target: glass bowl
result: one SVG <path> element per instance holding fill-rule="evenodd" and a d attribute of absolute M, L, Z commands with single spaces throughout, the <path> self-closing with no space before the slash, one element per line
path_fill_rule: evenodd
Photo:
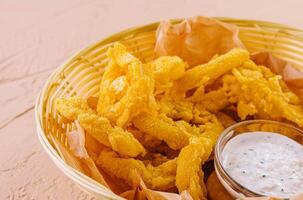
<path fill-rule="evenodd" d="M 260 197 L 264 195 L 256 193 L 252 191 L 235 181 L 226 171 L 223 166 L 223 150 L 226 145 L 228 141 L 237 136 L 244 133 L 260 131 L 265 132 L 271 132 L 280 134 L 286 136 L 302 145 L 303 145 L 303 132 L 295 126 L 288 124 L 274 121 L 266 120 L 250 120 L 246 121 L 240 122 L 231 126 L 224 130 L 218 139 L 217 143 L 215 147 L 215 170 L 218 177 L 221 183 L 225 188 L 235 199 L 239 198 L 248 197 Z"/>

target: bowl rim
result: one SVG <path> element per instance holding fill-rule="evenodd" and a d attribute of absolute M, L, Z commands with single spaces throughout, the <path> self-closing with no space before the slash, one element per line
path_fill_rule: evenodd
<path fill-rule="evenodd" d="M 120 39 L 130 33 L 139 32 L 144 29 L 145 31 L 150 30 L 154 30 L 154 27 L 159 25 L 162 22 L 160 21 L 150 23 L 131 27 L 105 37 L 104 38 L 85 47 L 70 56 L 69 58 L 56 68 L 54 70 L 48 77 L 43 86 L 41 91 L 38 95 L 35 104 L 35 118 L 37 135 L 41 144 L 44 149 L 50 156 L 52 161 L 70 178 L 83 187 L 91 190 L 97 194 L 99 194 L 109 198 L 113 198 L 119 200 L 123 198 L 114 193 L 110 190 L 101 184 L 97 182 L 91 178 L 76 170 L 65 163 L 63 159 L 59 156 L 57 151 L 52 145 L 48 139 L 42 127 L 42 117 L 43 101 L 49 87 L 54 77 L 56 77 L 63 69 L 77 58 L 81 54 L 100 45 L 106 44 L 111 41 Z M 293 31 L 297 33 L 292 35 L 299 38 L 303 40 L 303 29 L 296 28 L 286 25 L 278 23 L 260 20 L 240 19 L 228 17 L 209 17 L 211 18 L 226 22 L 230 21 L 247 22 L 258 24 L 261 24 L 265 26 L 274 26 L 277 28 L 288 29 L 289 31 Z M 183 18 L 178 18 L 174 19 L 167 19 L 173 23 L 177 23 L 185 19 Z"/>

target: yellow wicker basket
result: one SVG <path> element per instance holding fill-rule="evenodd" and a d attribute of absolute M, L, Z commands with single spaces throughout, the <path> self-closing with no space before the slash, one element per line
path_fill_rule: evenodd
<path fill-rule="evenodd" d="M 148 62 L 154 58 L 153 50 L 155 42 L 155 31 L 159 22 L 148 25 L 129 29 L 113 35 L 79 52 L 64 64 L 57 69 L 48 79 L 40 95 L 37 100 L 35 111 L 38 135 L 41 143 L 46 151 L 58 167 L 70 178 L 81 186 L 85 190 L 102 199 L 123 199 L 100 184 L 66 164 L 59 147 L 61 145 L 68 148 L 68 146 L 65 134 L 73 128 L 73 124 L 64 123 L 54 108 L 54 100 L 58 97 L 67 97 L 75 95 L 85 97 L 97 95 L 102 74 L 108 62 L 106 55 L 107 48 L 114 42 L 119 41 L 124 44 L 139 58 L 144 62 Z M 262 51 L 265 50 L 283 59 L 293 63 L 299 70 L 303 63 L 303 31 L 301 30 L 278 24 L 260 21 L 232 19 L 228 18 L 216 18 L 224 22 L 238 25 L 240 29 L 240 38 L 250 52 Z M 175 23 L 181 20 L 174 20 Z"/>

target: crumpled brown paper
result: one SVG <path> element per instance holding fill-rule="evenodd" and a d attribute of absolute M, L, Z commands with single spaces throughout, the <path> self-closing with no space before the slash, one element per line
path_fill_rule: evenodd
<path fill-rule="evenodd" d="M 238 28 L 234 25 L 221 22 L 217 20 L 200 16 L 187 19 L 176 25 L 166 21 L 160 23 L 156 33 L 156 39 L 155 52 L 158 56 L 171 55 L 175 55 L 180 57 L 184 60 L 191 66 L 208 62 L 215 54 L 223 54 L 235 47 L 244 47 L 244 46 L 238 37 Z"/>

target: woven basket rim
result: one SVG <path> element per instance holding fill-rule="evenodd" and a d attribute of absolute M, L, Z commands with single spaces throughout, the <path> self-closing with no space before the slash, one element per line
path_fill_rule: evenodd
<path fill-rule="evenodd" d="M 48 77 L 42 88 L 41 93 L 37 97 L 35 105 L 35 118 L 37 133 L 37 135 L 41 144 L 44 149 L 50 156 L 53 161 L 66 175 L 80 185 L 93 191 L 97 194 L 103 195 L 105 197 L 111 198 L 119 200 L 124 199 L 119 196 L 115 194 L 104 186 L 94 180 L 71 167 L 65 163 L 63 159 L 59 156 L 57 151 L 52 145 L 48 139 L 44 130 L 42 126 L 42 122 L 43 116 L 42 117 L 43 101 L 45 100 L 45 96 L 53 79 L 67 66 L 83 53 L 93 48 L 107 43 L 113 40 L 118 40 L 131 33 L 139 32 L 144 29 L 145 30 L 154 30 L 154 27 L 159 25 L 160 21 L 156 21 L 158 22 L 154 22 L 125 29 L 105 37 L 104 38 L 85 47 L 73 54 L 65 61 L 55 69 Z M 244 22 L 266 26 L 271 27 L 284 29 L 298 33 L 299 34 L 295 34 L 291 33 L 291 35 L 303 39 L 303 29 L 296 28 L 286 25 L 278 23 L 260 20 L 240 19 L 236 18 L 224 17 L 210 17 L 222 21 L 229 21 Z M 171 19 L 165 20 L 173 23 L 177 23 L 185 19 L 182 18 L 178 19 Z"/>
<path fill-rule="evenodd" d="M 162 22 L 160 21 L 156 21 L 158 22 L 147 23 L 149 24 L 140 25 L 121 30 L 113 34 L 107 36 L 100 40 L 96 42 L 94 42 L 83 48 L 73 54 L 50 74 L 45 83 L 42 89 L 41 96 L 43 97 L 46 90 L 50 83 L 50 80 L 67 65 L 77 58 L 82 53 L 99 45 L 105 44 L 110 41 L 117 38 L 117 39 L 122 38 L 122 36 L 126 35 L 135 31 L 136 32 L 140 32 L 140 30 L 149 28 L 151 29 L 155 26 Z M 303 29 L 300 29 L 279 23 L 272 22 L 268 21 L 258 20 L 242 19 L 226 17 L 210 17 L 212 18 L 220 20 L 227 20 L 243 22 L 249 22 L 257 24 L 264 24 L 278 26 L 282 28 L 292 30 L 303 34 Z M 177 18 L 173 19 L 167 19 L 173 23 L 177 23 L 185 19 L 183 18 Z M 303 35 L 295 35 L 303 39 Z"/>

